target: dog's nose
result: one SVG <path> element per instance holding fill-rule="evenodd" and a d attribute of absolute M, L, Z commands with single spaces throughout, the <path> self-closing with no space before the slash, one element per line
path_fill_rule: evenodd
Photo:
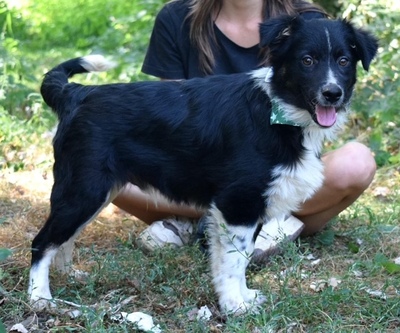
<path fill-rule="evenodd" d="M 322 89 L 322 94 L 327 102 L 332 103 L 334 103 L 338 101 L 341 97 L 343 93 L 341 88 L 338 85 L 334 84 L 326 84 Z"/>

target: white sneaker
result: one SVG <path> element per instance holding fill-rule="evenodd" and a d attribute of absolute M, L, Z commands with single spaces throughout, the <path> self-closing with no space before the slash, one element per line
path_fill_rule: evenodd
<path fill-rule="evenodd" d="M 151 252 L 158 248 L 161 248 L 168 245 L 176 247 L 180 247 L 187 244 L 191 241 L 193 233 L 193 223 L 189 220 L 178 220 L 174 218 L 172 218 L 154 222 L 140 233 L 137 239 L 137 244 L 146 251 Z"/>
<path fill-rule="evenodd" d="M 271 255 L 275 254 L 280 251 L 279 245 L 283 240 L 293 241 L 299 236 L 304 227 L 304 224 L 294 216 L 290 215 L 280 219 L 274 219 L 270 220 L 265 223 L 256 239 L 255 244 L 254 252 L 252 256 L 252 262 L 257 263 L 265 263 Z"/>

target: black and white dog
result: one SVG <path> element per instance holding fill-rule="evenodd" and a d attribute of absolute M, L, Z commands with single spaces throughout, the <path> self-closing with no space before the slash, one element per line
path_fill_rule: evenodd
<path fill-rule="evenodd" d="M 261 305 L 266 298 L 258 291 L 246 288 L 245 271 L 254 247 L 254 241 L 263 221 L 297 210 L 300 204 L 313 195 L 323 183 L 323 166 L 319 158 L 324 139 L 331 139 L 344 124 L 356 78 L 356 65 L 359 60 L 366 71 L 378 50 L 375 37 L 343 20 L 318 19 L 306 21 L 299 17 L 279 17 L 260 26 L 261 46 L 271 49 L 270 66 L 248 73 L 185 80 L 87 86 L 67 82 L 75 74 L 108 69 L 108 62 L 102 56 L 88 56 L 65 61 L 46 74 L 41 89 L 44 100 L 58 115 L 60 122 L 54 141 L 54 184 L 51 195 L 51 211 L 47 221 L 33 241 L 29 291 L 32 304 L 39 310 L 52 305 L 49 283 L 49 267 L 60 247 L 63 251 L 57 262 L 60 270 L 70 266 L 72 243 L 79 232 L 113 199 L 125 183 L 132 182 L 145 190 L 156 190 L 174 202 L 182 202 L 208 209 L 211 271 L 221 311 L 239 313 Z"/>

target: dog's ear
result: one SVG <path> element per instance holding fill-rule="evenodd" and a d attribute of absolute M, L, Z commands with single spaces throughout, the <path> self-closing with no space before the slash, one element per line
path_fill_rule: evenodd
<path fill-rule="evenodd" d="M 284 41 L 291 35 L 293 30 L 293 25 L 302 18 L 296 17 L 286 15 L 271 19 L 270 19 L 265 22 L 260 24 L 260 48 L 268 47 L 270 48 L 274 45 L 279 45 Z"/>
<path fill-rule="evenodd" d="M 356 28 L 351 24 L 347 21 L 344 21 L 347 25 L 351 32 L 353 39 L 350 45 L 354 50 L 357 57 L 361 62 L 363 66 L 364 70 L 368 71 L 370 63 L 375 56 L 378 48 L 378 40 L 371 34 L 365 30 Z"/>

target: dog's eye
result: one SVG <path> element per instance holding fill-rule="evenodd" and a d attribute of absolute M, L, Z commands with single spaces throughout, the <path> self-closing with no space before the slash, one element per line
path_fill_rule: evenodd
<path fill-rule="evenodd" d="M 346 57 L 342 57 L 340 58 L 339 58 L 338 62 L 339 66 L 343 66 L 341 67 L 347 66 L 348 62 L 349 64 L 349 59 Z"/>
<path fill-rule="evenodd" d="M 303 65 L 307 66 L 308 67 L 313 65 L 314 63 L 314 61 L 312 57 L 310 56 L 306 56 L 304 57 L 303 57 L 302 61 Z"/>

